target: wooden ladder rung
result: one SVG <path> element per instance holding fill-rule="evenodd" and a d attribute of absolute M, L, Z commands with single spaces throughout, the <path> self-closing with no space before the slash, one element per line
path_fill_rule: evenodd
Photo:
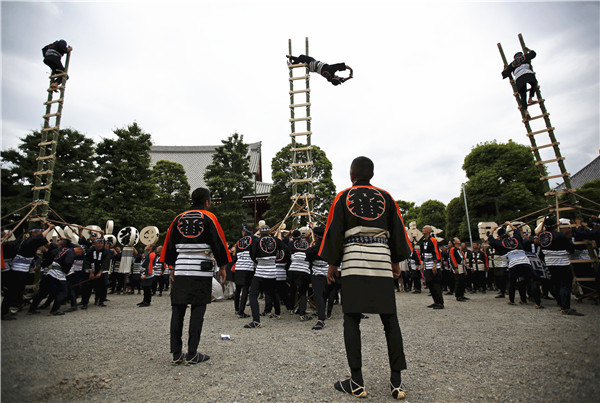
<path fill-rule="evenodd" d="M 303 107 L 307 107 L 311 106 L 311 103 L 303 103 L 299 104 L 293 104 L 289 105 L 290 108 Z"/>
<path fill-rule="evenodd" d="M 310 214 L 307 212 L 297 212 L 293 214 L 296 216 L 307 216 Z M 313 214 L 314 216 L 314 213 Z"/>
<path fill-rule="evenodd" d="M 312 161 L 311 162 L 299 163 L 294 163 L 290 164 L 290 167 L 299 167 L 308 166 L 312 166 L 315 164 Z"/>
<path fill-rule="evenodd" d="M 527 136 L 531 136 L 539 134 L 545 132 L 553 131 L 556 129 L 553 127 L 549 127 L 551 128 L 548 128 L 534 132 L 527 133 Z"/>
<path fill-rule="evenodd" d="M 62 103 L 64 99 L 65 98 L 60 98 L 55 100 L 44 102 L 44 105 L 48 105 L 56 103 Z"/>
<path fill-rule="evenodd" d="M 552 208 L 548 209 L 552 212 L 561 211 L 571 211 L 576 209 L 573 207 L 560 207 L 558 208 Z"/>
<path fill-rule="evenodd" d="M 305 89 L 292 91 L 289 91 L 290 96 L 291 95 L 293 94 L 304 93 L 310 93 L 310 88 Z"/>
<path fill-rule="evenodd" d="M 67 76 L 67 74 L 68 73 L 64 72 L 62 73 L 61 73 L 53 75 L 50 76 L 51 80 L 53 78 L 64 77 L 62 76 Z"/>
<path fill-rule="evenodd" d="M 570 190 L 566 190 L 550 191 L 545 193 L 544 195 L 547 196 L 559 194 L 564 194 L 574 192 L 576 192 L 576 189 L 568 189 Z"/>
<path fill-rule="evenodd" d="M 52 140 L 52 141 L 41 142 L 37 145 L 40 146 L 46 146 L 56 144 L 56 141 Z"/>
<path fill-rule="evenodd" d="M 314 180 L 314 178 L 307 178 L 303 179 L 293 179 L 292 178 L 291 183 L 302 183 L 313 182 Z"/>
<path fill-rule="evenodd" d="M 531 103 L 528 103 L 528 107 L 529 106 L 537 104 L 542 103 L 546 100 L 544 99 L 540 99 L 542 100 L 537 100 Z M 523 106 L 519 105 L 518 109 L 522 109 L 522 107 Z"/>
<path fill-rule="evenodd" d="M 289 80 L 290 81 L 306 79 L 310 78 L 309 77 L 309 75 L 306 75 L 304 76 L 290 77 Z"/>
<path fill-rule="evenodd" d="M 562 174 L 548 176 L 542 177 L 539 179 L 543 181 L 544 180 L 557 178 L 561 177 L 570 176 L 570 173 L 560 173 Z"/>
<path fill-rule="evenodd" d="M 42 132 L 54 131 L 59 129 L 59 127 L 57 126 L 54 127 L 44 128 L 43 127 Z"/>
<path fill-rule="evenodd" d="M 312 134 L 312 132 L 310 131 L 306 131 L 308 132 L 304 132 L 292 133 L 291 132 L 290 137 L 293 137 L 307 135 L 307 136 Z"/>
<path fill-rule="evenodd" d="M 542 165 L 548 163 L 561 161 L 565 160 L 565 157 L 557 157 L 559 158 L 551 159 L 552 160 L 538 161 L 534 164 L 536 165 Z"/>
<path fill-rule="evenodd" d="M 60 113 L 58 112 L 54 113 L 52 113 L 44 115 L 43 117 L 44 119 L 52 117 L 60 116 Z"/>
<path fill-rule="evenodd" d="M 311 146 L 305 146 L 307 147 L 303 147 L 291 148 L 290 150 L 291 152 L 304 151 L 308 151 L 313 149 L 313 147 Z"/>
<path fill-rule="evenodd" d="M 309 195 L 293 195 L 289 198 L 292 200 L 300 199 L 304 199 L 309 198 L 307 199 L 312 199 L 316 198 L 316 196 L 312 194 L 307 194 Z"/>
<path fill-rule="evenodd" d="M 587 245 L 588 243 L 588 241 L 573 241 L 573 243 L 572 241 L 573 245 Z"/>
<path fill-rule="evenodd" d="M 45 170 L 47 171 L 40 171 L 34 172 L 34 176 L 40 176 L 48 174 L 50 174 L 54 171 L 50 170 Z"/>
<path fill-rule="evenodd" d="M 288 64 L 288 68 L 292 69 L 295 68 L 306 67 L 309 65 L 305 63 L 301 63 L 299 64 Z"/>
<path fill-rule="evenodd" d="M 534 120 L 545 117 L 549 116 L 549 113 L 544 113 L 544 114 L 536 116 L 529 118 L 523 119 L 522 122 L 525 123 L 525 122 Z"/>
<path fill-rule="evenodd" d="M 36 160 L 41 161 L 41 160 L 45 160 L 54 159 L 55 158 L 55 154 L 51 154 L 51 155 L 41 157 L 37 157 Z"/>
<path fill-rule="evenodd" d="M 52 185 L 48 184 L 46 185 L 37 187 L 33 187 L 32 189 L 33 191 L 44 190 L 49 190 L 51 186 Z"/>
<path fill-rule="evenodd" d="M 549 147 L 557 146 L 561 143 L 559 142 L 554 142 L 552 143 L 540 146 L 532 147 L 531 148 L 532 151 Z M 530 135 L 529 133 L 528 136 Z"/>
<path fill-rule="evenodd" d="M 585 278 L 575 278 L 574 280 L 578 282 L 595 282 L 596 280 L 596 279 L 592 277 L 589 277 Z M 580 262 L 582 263 L 589 262 L 587 261 L 588 260 Z M 577 261 L 571 261 L 572 263 L 575 262 L 579 262 Z M 595 261 L 590 261 L 593 262 Z"/>
<path fill-rule="evenodd" d="M 302 117 L 298 118 L 295 118 L 289 119 L 289 122 L 304 121 L 308 121 L 312 120 L 312 117 Z"/>

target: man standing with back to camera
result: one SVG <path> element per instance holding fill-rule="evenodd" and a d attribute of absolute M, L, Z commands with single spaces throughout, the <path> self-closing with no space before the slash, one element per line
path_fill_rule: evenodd
<path fill-rule="evenodd" d="M 207 211 L 211 202 L 210 191 L 205 188 L 197 188 L 192 194 L 192 205 L 189 210 L 178 215 L 171 224 L 165 239 L 160 261 L 173 267 L 172 275 L 171 296 L 172 313 L 170 335 L 171 352 L 173 356 L 172 365 L 192 365 L 206 361 L 211 357 L 197 352 L 207 305 L 211 302 L 212 284 L 214 269 L 212 255 L 220 269 L 218 273 L 218 280 L 222 284 L 226 281 L 225 265 L 232 261 L 223 231 L 215 215 Z M 189 326 L 188 352 L 185 356 L 182 351 L 182 342 L 183 324 L 187 305 L 191 305 L 191 314 Z"/>
<path fill-rule="evenodd" d="M 401 381 L 401 370 L 407 369 L 401 332 L 397 316 L 394 286 L 394 281 L 401 273 L 399 263 L 410 255 L 411 250 L 401 214 L 393 198 L 385 191 L 370 184 L 374 168 L 373 162 L 367 157 L 358 157 L 351 163 L 350 174 L 352 186 L 337 195 L 330 209 L 325 232 L 319 253 L 320 257 L 329 263 L 327 282 L 332 285 L 338 273 L 338 268 L 342 263 L 342 304 L 344 315 L 344 339 L 348 363 L 351 370 L 351 378 L 336 382 L 334 386 L 336 390 L 358 397 L 367 397 L 362 372 L 360 321 L 362 313 L 378 313 L 384 326 L 391 372 L 390 389 L 392 396 L 396 399 L 405 398 L 405 391 Z"/>

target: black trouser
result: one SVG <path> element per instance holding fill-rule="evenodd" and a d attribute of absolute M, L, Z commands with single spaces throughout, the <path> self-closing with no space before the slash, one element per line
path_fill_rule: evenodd
<path fill-rule="evenodd" d="M 275 312 L 278 316 L 280 313 L 280 305 L 278 296 L 275 289 L 276 285 L 275 284 L 276 280 L 273 278 L 270 279 L 254 276 L 251 283 L 249 291 L 250 306 L 252 313 L 253 321 L 260 322 L 260 314 L 259 309 L 258 296 L 261 291 L 272 298 L 273 304 L 275 308 Z"/>
<path fill-rule="evenodd" d="M 515 296 L 515 289 L 518 289 L 521 302 L 526 303 L 527 301 L 527 288 L 529 288 L 531 295 L 534 299 L 537 305 L 541 305 L 541 300 L 539 288 L 535 281 L 531 266 L 526 264 L 520 264 L 522 265 L 517 265 L 509 269 L 509 298 L 511 302 L 514 302 Z"/>
<path fill-rule="evenodd" d="M 158 290 L 161 295 L 163 291 L 168 289 L 168 278 L 167 276 L 167 281 L 165 281 L 165 276 L 163 275 L 157 275 L 156 277 L 158 286 Z"/>
<path fill-rule="evenodd" d="M 275 280 L 275 292 L 278 296 L 279 306 L 281 306 L 281 301 L 287 301 L 287 295 L 288 287 L 285 280 Z M 265 294 L 265 307 L 264 312 L 271 313 L 274 303 L 273 299 L 270 294 Z M 275 315 L 280 315 L 280 308 L 275 310 Z"/>
<path fill-rule="evenodd" d="M 177 305 L 172 305 L 172 313 L 170 329 L 170 343 L 171 353 L 176 354 L 180 354 L 182 351 L 182 338 L 184 319 L 187 308 L 187 304 L 179 304 Z M 188 354 L 195 355 L 198 347 L 201 335 L 205 311 L 206 313 L 206 304 L 200 305 L 191 305 L 191 315 L 189 324 L 188 345 Z"/>
<path fill-rule="evenodd" d="M 108 274 L 104 273 L 99 277 L 98 277 L 92 281 L 94 289 L 95 296 L 95 300 L 99 303 L 103 303 L 107 299 L 108 281 Z"/>
<path fill-rule="evenodd" d="M 434 303 L 440 305 L 444 305 L 443 295 L 441 288 L 441 278 L 442 276 L 439 269 L 434 276 L 432 269 L 427 269 L 424 271 L 425 275 L 426 283 L 431 293 Z"/>
<path fill-rule="evenodd" d="M 83 272 L 82 275 L 82 281 L 87 280 L 86 282 L 81 285 L 81 305 L 88 305 L 92 290 L 94 286 L 94 281 L 96 280 L 89 280 L 89 273 L 87 272 Z"/>
<path fill-rule="evenodd" d="M 418 270 L 411 270 L 411 275 L 413 283 L 413 287 L 415 290 L 416 291 L 421 291 L 421 272 Z"/>
<path fill-rule="evenodd" d="M 152 295 L 152 286 L 150 285 L 146 285 L 142 287 L 143 291 L 143 302 L 147 304 L 149 304 L 151 303 Z M 154 281 L 153 284 L 155 283 Z"/>
<path fill-rule="evenodd" d="M 455 286 L 455 282 L 453 276 L 453 272 L 450 270 L 443 270 L 442 273 L 442 279 L 444 287 L 449 292 L 453 294 L 454 292 Z"/>
<path fill-rule="evenodd" d="M 129 282 L 132 293 L 137 289 L 139 293 L 141 289 L 141 276 L 138 272 L 137 274 L 131 274 L 129 277 Z"/>
<path fill-rule="evenodd" d="M 531 84 L 530 85 L 529 96 L 532 98 L 536 91 L 538 82 L 533 73 L 526 73 L 521 76 L 516 80 L 516 84 L 520 97 L 521 102 L 522 110 L 527 110 L 527 83 Z"/>
<path fill-rule="evenodd" d="M 557 300 L 558 305 L 564 310 L 570 309 L 571 294 L 573 277 L 571 269 L 569 266 L 548 266 L 551 275 L 553 290 L 553 294 Z"/>
<path fill-rule="evenodd" d="M 327 279 L 325 275 L 312 275 L 311 280 L 312 281 L 313 293 L 315 298 L 315 302 L 317 306 L 318 320 L 324 321 L 326 319 L 325 312 L 325 300 L 327 285 Z"/>
<path fill-rule="evenodd" d="M 67 286 L 68 288 L 67 293 L 70 303 L 72 307 L 77 307 L 77 298 L 80 291 L 80 285 L 76 285 L 83 280 L 81 271 L 77 271 L 67 276 Z"/>
<path fill-rule="evenodd" d="M 234 304 L 235 310 L 238 314 L 242 315 L 244 312 L 248 296 L 248 292 L 254 273 L 253 271 L 237 270 L 234 274 L 234 279 L 236 286 L 234 294 Z"/>
<path fill-rule="evenodd" d="M 297 290 L 298 296 L 298 308 L 297 313 L 300 315 L 305 315 L 306 311 L 307 303 L 307 295 L 310 284 L 311 278 L 310 274 L 303 272 L 291 271 L 292 284 L 291 291 Z M 292 294 L 290 299 L 294 299 L 296 295 Z"/>
<path fill-rule="evenodd" d="M 116 273 L 116 292 L 119 293 L 123 291 L 124 293 L 125 289 L 125 284 L 126 274 L 124 273 Z"/>
<path fill-rule="evenodd" d="M 404 290 L 408 292 L 411 288 L 412 280 L 410 273 L 410 271 L 402 271 L 401 273 Z"/>
<path fill-rule="evenodd" d="M 464 298 L 465 290 L 465 275 L 464 273 L 458 274 L 454 273 L 454 278 L 455 282 L 454 291 L 456 299 Z"/>
<path fill-rule="evenodd" d="M 384 328 L 387 345 L 388 354 L 391 371 L 400 371 L 406 369 L 406 361 L 403 346 L 403 341 L 396 313 L 391 314 L 379 314 Z M 344 313 L 344 340 L 349 367 L 356 370 L 362 368 L 361 337 L 360 327 L 361 313 Z"/>
<path fill-rule="evenodd" d="M 61 60 L 62 59 L 56 56 L 46 56 L 43 61 L 46 65 L 50 67 L 52 71 L 51 74 L 54 75 L 64 72 L 65 68 L 62 64 Z M 57 77 L 52 79 L 52 82 L 55 83 L 59 84 L 63 81 L 62 80 L 63 77 Z"/>
<path fill-rule="evenodd" d="M 67 296 L 67 281 L 60 281 L 49 275 L 44 275 L 40 282 L 40 287 L 38 292 L 34 297 L 29 308 L 29 312 L 35 311 L 42 299 L 48 296 L 49 299 L 54 300 L 53 306 L 50 311 L 52 313 L 57 312 Z"/>
<path fill-rule="evenodd" d="M 335 277 L 335 282 L 327 285 L 327 316 L 331 316 L 332 311 L 333 309 L 334 301 L 339 298 L 339 292 L 341 285 L 341 277 Z"/>
<path fill-rule="evenodd" d="M 7 284 L 1 284 L 7 287 L 4 298 L 1 305 L 1 316 L 3 317 L 8 314 L 9 314 L 11 306 L 20 306 L 23 301 L 23 295 L 29 276 L 29 272 L 10 270 L 6 276 L 9 280 Z"/>
<path fill-rule="evenodd" d="M 486 291 L 486 271 L 482 270 L 473 270 L 472 275 L 473 273 L 474 279 L 474 289 L 480 289 L 484 294 Z"/>
<path fill-rule="evenodd" d="M 505 295 L 506 293 L 506 279 L 507 275 L 506 272 L 506 268 L 502 267 L 503 268 L 495 268 L 494 271 L 494 277 L 496 285 L 501 295 Z"/>

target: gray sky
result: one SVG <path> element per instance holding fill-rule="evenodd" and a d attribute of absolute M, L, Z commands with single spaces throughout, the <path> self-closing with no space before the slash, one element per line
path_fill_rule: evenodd
<path fill-rule="evenodd" d="M 97 140 L 113 136 L 112 131 L 135 121 L 152 136 L 155 145 L 215 145 L 237 130 L 247 142 L 263 141 L 264 180 L 270 181 L 270 162 L 276 152 L 289 143 L 289 87 L 286 60 L 288 38 L 292 38 L 294 54 L 304 53 L 304 37 L 309 36 L 311 56 L 328 63 L 344 62 L 354 68 L 354 79 L 336 88 L 315 74 L 311 79 L 312 142 L 324 150 L 333 164 L 333 178 L 339 191 L 349 185 L 348 171 L 351 160 L 360 154 L 373 158 L 376 170 L 373 184 L 387 189 L 395 198 L 421 203 L 431 198 L 447 203 L 459 194 L 461 185 L 466 179 L 461 168 L 464 158 L 477 143 L 489 141 L 529 143 L 508 80 L 501 80 L 502 63 L 496 44 L 500 41 L 508 58 L 520 49 L 517 34 L 522 33 L 528 47 L 539 53 L 533 64 L 569 172 L 575 173 L 597 156 L 600 145 L 599 112 L 600 7 L 598 2 L 474 3 L 467 2 L 329 1 L 220 1 L 184 2 L 1 2 L 2 68 L 2 150 L 19 145 L 18 138 L 41 127 L 49 70 L 42 62 L 41 47 L 57 39 L 66 39 L 73 49 L 61 128 L 71 127 Z M 533 123 L 533 130 L 543 129 L 542 119 Z M 538 135 L 538 144 L 549 143 L 547 136 Z M 532 106 L 532 115 L 539 114 L 539 107 Z M 558 173 L 554 163 L 550 172 Z"/>

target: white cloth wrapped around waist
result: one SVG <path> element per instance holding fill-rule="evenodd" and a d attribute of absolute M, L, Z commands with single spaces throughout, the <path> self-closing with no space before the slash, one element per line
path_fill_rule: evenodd
<path fill-rule="evenodd" d="M 276 263 L 276 280 L 279 281 L 285 281 L 287 278 L 287 274 L 285 268 L 286 267 L 286 263 Z M 237 272 L 237 267 L 236 270 Z"/>
<path fill-rule="evenodd" d="M 322 275 L 326 276 L 328 271 L 328 263 L 325 261 L 319 259 L 312 262 L 312 274 L 315 275 Z"/>
<path fill-rule="evenodd" d="M 524 264 L 530 265 L 530 262 L 524 250 L 512 250 L 504 255 L 504 257 L 508 259 L 508 267 L 511 268 L 517 265 Z"/>
<path fill-rule="evenodd" d="M 202 264 L 208 266 L 208 262 L 212 263 L 212 253 L 210 245 L 206 244 L 176 244 L 176 250 L 178 253 L 174 268 L 174 276 L 190 276 L 211 277 L 213 276 L 214 268 L 207 270 L 202 270 Z"/>
<path fill-rule="evenodd" d="M 66 276 L 61 267 L 59 263 L 53 262 L 51 266 L 48 271 L 48 275 L 49 275 L 56 279 L 60 281 L 66 281 Z"/>
<path fill-rule="evenodd" d="M 569 254 L 566 250 L 544 250 L 544 261 L 547 266 L 570 266 Z"/>
<path fill-rule="evenodd" d="M 249 251 L 245 251 L 237 253 L 237 260 L 235 266 L 235 270 L 238 271 L 254 271 L 255 267 L 254 263 L 251 259 Z"/>
<path fill-rule="evenodd" d="M 275 256 L 269 256 L 257 258 L 257 263 L 255 271 L 255 277 L 258 277 L 270 279 L 275 279 L 276 277 L 277 271 L 275 259 Z"/>
<path fill-rule="evenodd" d="M 24 257 L 20 255 L 17 254 L 14 258 L 12 264 L 12 270 L 17 271 L 25 272 L 29 272 L 32 263 L 34 259 L 34 257 Z"/>

